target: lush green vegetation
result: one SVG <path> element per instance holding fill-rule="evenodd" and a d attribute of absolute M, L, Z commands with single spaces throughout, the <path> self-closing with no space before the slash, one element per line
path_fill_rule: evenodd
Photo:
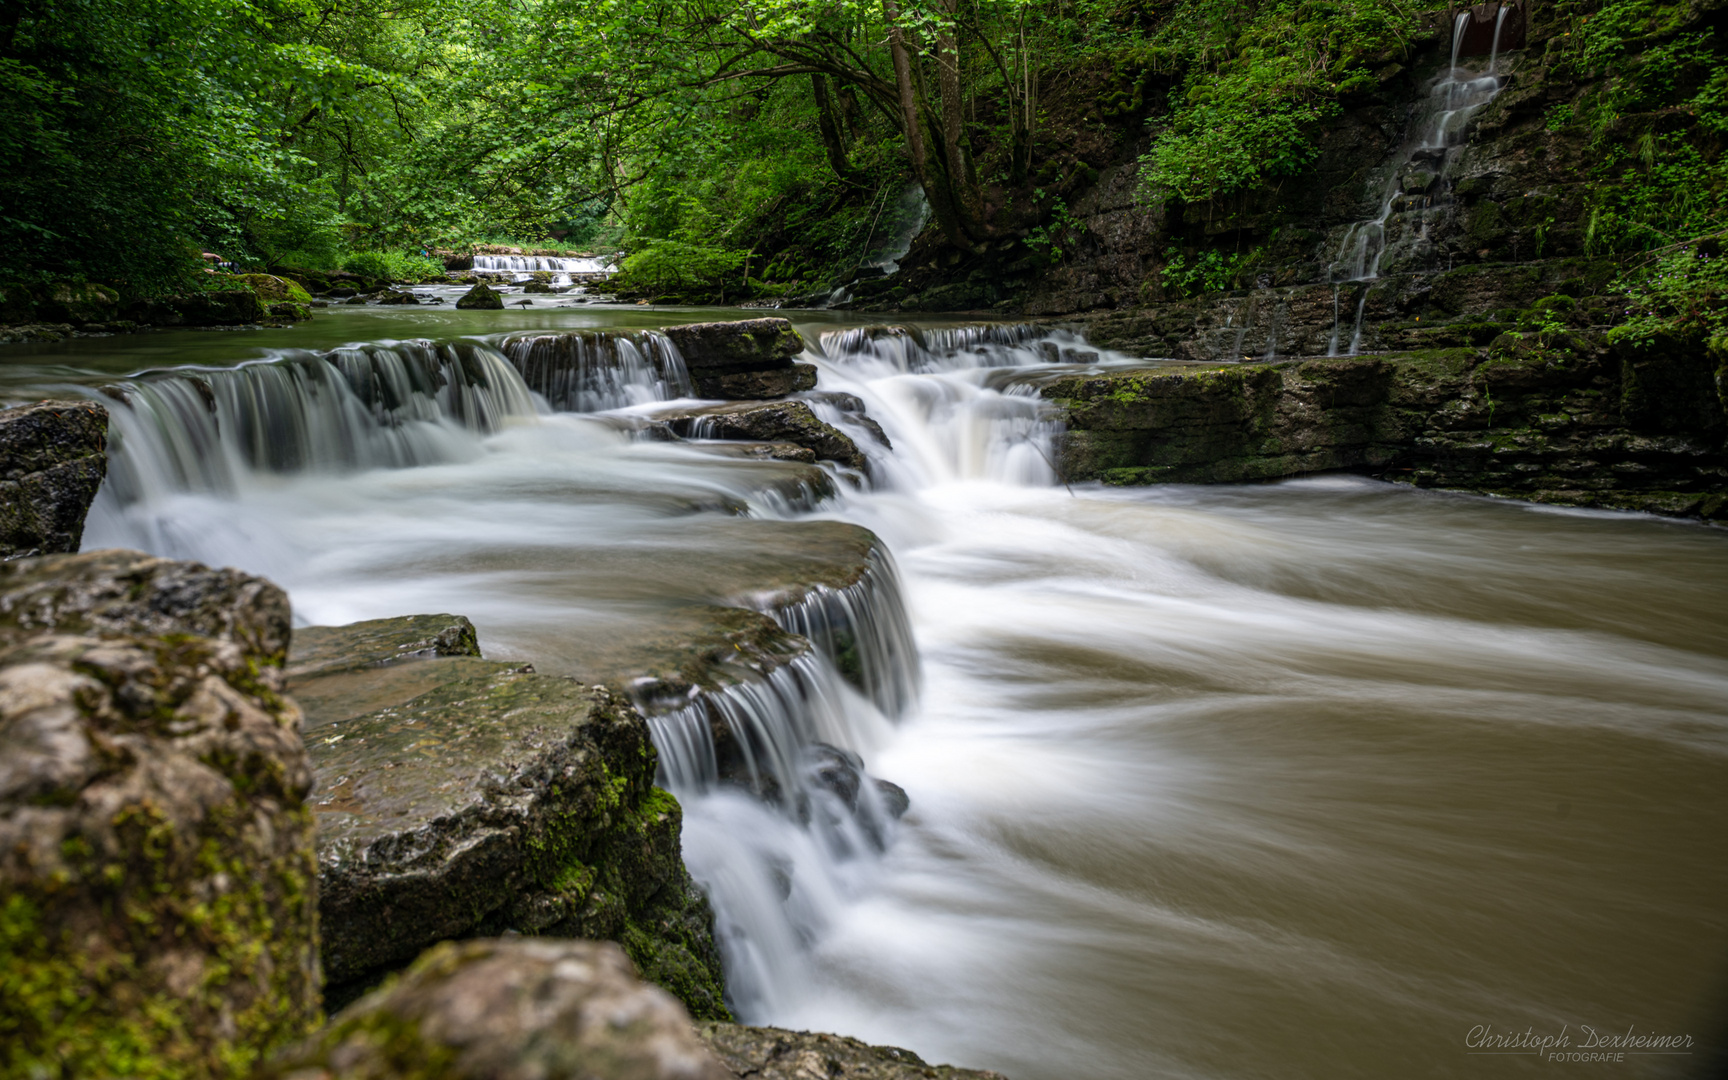
<path fill-rule="evenodd" d="M 20 0 L 0 21 L 0 279 L 94 278 L 145 293 L 184 286 L 210 249 L 252 267 L 289 265 L 400 278 L 436 272 L 431 252 L 486 242 L 628 253 L 622 282 L 650 295 L 786 295 L 842 282 L 881 238 L 884 213 L 910 181 L 924 187 L 942 245 L 964 254 L 1009 248 L 1042 265 L 1062 260 L 1082 230 L 1068 205 L 1103 167 L 1148 133 L 1142 173 L 1149 199 L 1196 203 L 1272 187 L 1312 166 L 1325 125 L 1390 78 L 1439 11 L 1399 0 L 766 0 L 746 4 L 679 0 L 194 0 Z M 1569 27 L 1550 52 L 1584 91 L 1546 114 L 1549 130 L 1585 134 L 1595 175 L 1584 243 L 1605 257 L 1672 246 L 1725 227 L 1728 73 L 1711 21 L 1667 0 L 1570 0 L 1538 12 Z M 1239 238 L 1234 252 L 1176 248 L 1160 272 L 1174 294 L 1223 287 L 1244 264 Z"/>

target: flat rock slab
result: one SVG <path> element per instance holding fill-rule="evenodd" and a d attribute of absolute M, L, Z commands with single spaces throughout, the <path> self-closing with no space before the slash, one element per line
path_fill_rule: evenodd
<path fill-rule="evenodd" d="M 697 1033 L 733 1075 L 752 1080 L 975 1080 L 1007 1080 L 1000 1073 L 929 1064 L 910 1051 L 893 1047 L 875 1046 L 844 1036 L 724 1023 L 698 1023 Z"/>
<path fill-rule="evenodd" d="M 106 473 L 107 410 L 92 402 L 50 401 L 0 411 L 0 558 L 76 552 L 80 545 L 85 518 Z"/>

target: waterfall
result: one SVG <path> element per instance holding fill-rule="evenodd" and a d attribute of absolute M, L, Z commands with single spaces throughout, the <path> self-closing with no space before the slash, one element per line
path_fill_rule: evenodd
<path fill-rule="evenodd" d="M 695 393 L 677 346 L 661 331 L 578 331 L 565 333 L 529 335 L 506 338 L 500 349 L 531 389 L 543 396 L 558 411 L 593 412 L 690 396 Z"/>
<path fill-rule="evenodd" d="M 920 679 L 920 663 L 902 598 L 898 572 L 887 550 L 872 548 L 865 571 L 856 582 L 842 589 L 816 588 L 790 604 L 755 604 L 788 631 L 806 638 L 818 652 L 827 658 L 842 676 L 889 717 L 901 717 L 916 701 Z"/>
<path fill-rule="evenodd" d="M 483 274 L 511 274 L 541 272 L 569 274 L 610 274 L 614 268 L 607 260 L 594 257 L 567 257 L 492 255 L 475 255 L 473 272 Z"/>
<path fill-rule="evenodd" d="M 870 779 L 855 748 L 876 746 L 886 734 L 886 718 L 838 678 L 833 666 L 808 653 L 776 670 L 767 679 L 703 694 L 686 707 L 648 719 L 660 762 L 659 781 L 686 806 L 684 854 L 692 873 L 705 885 L 714 909 L 727 975 L 728 1000 L 741 1015 L 758 1015 L 786 1007 L 810 978 L 809 948 L 846 896 L 866 889 L 878 856 L 891 842 L 895 819 L 905 808 L 903 792 Z"/>
<path fill-rule="evenodd" d="M 1471 119 L 1498 94 L 1507 81 L 1497 73 L 1500 38 L 1509 8 L 1499 6 L 1487 73 L 1476 77 L 1459 67 L 1460 53 L 1472 15 L 1469 11 L 1460 12 L 1454 20 L 1450 64 L 1415 111 L 1410 129 L 1417 134 L 1406 144 L 1383 189 L 1377 214 L 1347 227 L 1328 274 L 1333 282 L 1377 280 L 1388 250 L 1400 255 L 1419 254 L 1429 246 L 1429 218 L 1449 212 L 1445 174 L 1455 152 L 1467 139 Z"/>
<path fill-rule="evenodd" d="M 1102 352 L 1075 334 L 1032 324 L 979 324 L 947 327 L 870 326 L 821 333 L 818 343 L 821 353 L 837 363 L 912 374 L 980 368 L 1003 368 L 1055 363 L 1089 364 L 1100 360 Z"/>
<path fill-rule="evenodd" d="M 111 440 L 109 475 L 101 495 L 122 505 L 182 491 L 231 493 L 252 473 L 339 472 L 376 468 L 399 468 L 455 460 L 470 452 L 473 436 L 494 433 L 510 419 L 536 415 L 536 402 L 513 368 L 493 349 L 474 343 L 444 344 L 416 341 L 339 348 L 327 353 L 291 353 L 228 370 L 176 369 L 152 374 L 108 388 Z"/>

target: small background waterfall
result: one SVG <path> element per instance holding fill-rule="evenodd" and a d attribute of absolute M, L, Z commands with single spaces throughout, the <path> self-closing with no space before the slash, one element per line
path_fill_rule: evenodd
<path fill-rule="evenodd" d="M 1359 351 L 1368 289 L 1361 284 L 1378 280 L 1383 268 L 1432 267 L 1435 255 L 1431 232 L 1452 214 L 1449 168 L 1467 140 L 1472 120 L 1507 84 L 1507 75 L 1500 70 L 1501 40 L 1510 18 L 1521 30 L 1523 14 L 1513 7 L 1494 4 L 1458 12 L 1453 18 L 1450 63 L 1413 111 L 1406 141 L 1383 186 L 1378 215 L 1347 227 L 1328 273 L 1335 287 L 1335 307 L 1345 285 L 1356 285 L 1354 319 L 1347 342 L 1341 342 L 1342 323 L 1336 312 L 1327 355 L 1337 355 L 1343 346 L 1351 356 Z M 1492 9 L 1492 28 L 1485 68 L 1479 72 L 1460 64 L 1473 26 Z"/>

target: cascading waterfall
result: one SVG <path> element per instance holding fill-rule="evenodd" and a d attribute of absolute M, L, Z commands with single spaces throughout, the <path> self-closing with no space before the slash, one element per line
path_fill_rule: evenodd
<path fill-rule="evenodd" d="M 1460 11 L 1454 22 L 1451 58 L 1446 74 L 1434 83 L 1410 126 L 1416 133 L 1385 185 L 1377 215 L 1347 228 L 1331 268 L 1331 280 L 1357 282 L 1377 280 L 1388 251 L 1419 253 L 1428 240 L 1431 215 L 1448 213 L 1448 185 L 1444 175 L 1454 153 L 1467 139 L 1470 120 L 1499 93 L 1506 80 L 1497 73 L 1500 36 L 1509 9 L 1502 4 L 1497 15 L 1489 67 L 1483 75 L 1474 76 L 1459 66 L 1459 55 L 1472 14 Z M 1361 337 L 1359 321 L 1354 338 Z"/>
<path fill-rule="evenodd" d="M 760 605 L 761 609 L 784 628 L 809 640 L 816 650 L 831 661 L 842 676 L 889 717 L 901 717 L 916 701 L 920 679 L 920 663 L 902 599 L 898 573 L 889 553 L 880 547 L 870 551 L 865 572 L 856 582 L 842 589 L 816 588 L 792 603 Z"/>
<path fill-rule="evenodd" d="M 379 468 L 400 468 L 453 460 L 470 451 L 473 435 L 492 434 L 513 418 L 535 416 L 535 399 L 510 364 L 493 349 L 473 343 L 444 344 L 416 341 L 341 348 L 324 354 L 296 353 L 227 370 L 175 370 L 107 388 L 113 448 L 102 498 L 122 506 L 179 491 L 233 493 L 244 475 L 257 472 L 335 472 Z"/>
<path fill-rule="evenodd" d="M 879 745 L 887 731 L 886 717 L 839 678 L 832 664 L 809 653 L 777 669 L 767 679 L 703 694 L 686 707 L 648 719 L 660 762 L 660 782 L 686 805 L 684 857 L 694 876 L 706 886 L 714 910 L 728 977 L 727 996 L 734 1009 L 746 1016 L 772 1012 L 793 1001 L 811 976 L 808 950 L 842 902 L 868 888 L 876 856 L 890 844 L 896 810 L 880 784 L 867 776 L 855 748 Z"/>
<path fill-rule="evenodd" d="M 479 274 L 512 274 L 542 272 L 569 274 L 608 274 L 614 269 L 605 259 L 591 257 L 564 257 L 497 255 L 475 255 L 473 271 Z"/>
<path fill-rule="evenodd" d="M 683 360 L 673 340 L 660 331 L 611 332 L 580 331 L 506 338 L 501 350 L 531 389 L 540 394 L 558 411 L 594 412 L 689 396 L 694 392 Z"/>
<path fill-rule="evenodd" d="M 882 365 L 908 374 L 976 368 L 1001 368 L 1046 363 L 1091 363 L 1100 359 L 1100 351 L 1075 334 L 1030 324 L 984 324 L 947 327 L 870 326 L 821 333 L 818 344 L 823 355 L 851 365 L 864 364 Z"/>

